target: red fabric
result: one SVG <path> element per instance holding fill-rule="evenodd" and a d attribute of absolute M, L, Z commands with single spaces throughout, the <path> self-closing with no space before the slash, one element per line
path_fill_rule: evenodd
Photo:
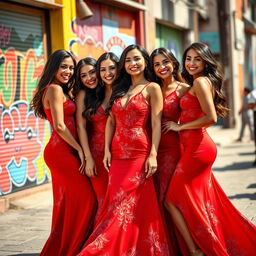
<path fill-rule="evenodd" d="M 89 143 L 90 148 L 93 159 L 94 159 L 97 172 L 97 176 L 90 179 L 97 197 L 98 201 L 98 207 L 100 208 L 103 202 L 106 193 L 108 182 L 108 174 L 103 164 L 104 151 L 105 133 L 105 127 L 107 119 L 104 109 L 100 106 L 95 114 L 89 122 L 89 127 L 88 131 Z"/>
<path fill-rule="evenodd" d="M 44 159 L 51 172 L 52 177 L 53 199 L 53 208 L 51 233 L 40 255 L 43 256 L 61 256 L 66 255 L 70 256 L 75 255 L 80 251 L 83 244 L 91 229 L 92 217 L 95 212 L 94 210 L 96 199 L 90 183 L 87 177 L 79 173 L 80 162 L 74 149 L 60 137 L 54 129 L 51 113 L 49 109 L 44 109 L 53 130 L 51 137 L 44 151 Z M 63 105 L 64 111 L 64 121 L 67 127 L 75 138 L 77 138 L 75 122 L 74 116 L 75 112 L 75 103 L 68 99 Z"/>
<path fill-rule="evenodd" d="M 175 226 L 172 220 L 171 216 L 166 209 L 164 205 L 164 200 L 166 195 L 167 189 L 177 164 L 180 158 L 181 152 L 181 147 L 180 143 L 179 134 L 173 131 L 169 131 L 168 133 L 162 133 L 158 151 L 157 162 L 158 160 L 158 169 L 154 176 L 154 181 L 156 189 L 158 199 L 162 209 L 163 214 L 165 217 L 166 224 L 169 232 L 170 241 L 175 251 L 175 256 L 181 255 L 181 251 L 178 247 L 175 231 Z M 180 117 L 181 110 L 179 105 L 180 99 L 177 94 L 176 90 L 164 97 L 162 118 L 162 123 L 170 121 L 178 122 Z"/>
<path fill-rule="evenodd" d="M 207 133 L 205 128 L 200 129 L 185 130 L 180 133 L 182 143 L 184 147 L 184 151 L 175 171 L 168 190 L 167 196 L 167 200 L 178 208 L 183 215 L 194 240 L 207 256 L 235 256 L 239 255 L 248 256 L 252 256 L 256 255 L 256 227 L 242 216 L 231 203 L 219 185 L 214 176 L 211 169 L 216 157 L 216 146 Z M 181 118 L 181 122 L 185 123 L 196 119 L 203 115 L 199 102 L 196 97 L 187 92 L 181 100 L 181 105 L 182 111 Z"/>
<path fill-rule="evenodd" d="M 150 112 L 150 107 L 141 92 L 130 99 L 126 106 L 121 106 L 121 99 L 119 99 L 113 104 L 112 112 L 116 119 L 116 130 L 113 138 L 112 147 L 112 162 L 109 175 L 109 184 L 101 213 L 98 219 L 93 233 L 89 238 L 84 248 L 78 256 L 89 255 L 107 255 L 111 256 L 140 255 L 154 256 L 167 255 L 174 255 L 169 250 L 164 225 L 162 221 L 155 192 L 152 178 L 145 179 L 145 161 L 148 155 L 150 147 L 150 143 L 146 131 L 146 124 L 149 118 Z"/>

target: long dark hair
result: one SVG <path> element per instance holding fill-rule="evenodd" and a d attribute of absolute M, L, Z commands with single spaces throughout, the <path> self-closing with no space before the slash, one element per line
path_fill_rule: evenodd
<path fill-rule="evenodd" d="M 44 67 L 44 69 L 40 78 L 37 85 L 37 89 L 35 94 L 30 104 L 31 107 L 34 111 L 36 116 L 40 117 L 41 118 L 46 119 L 46 115 L 44 111 L 42 99 L 46 87 L 53 82 L 56 74 L 62 61 L 66 58 L 71 57 L 74 63 L 74 69 L 76 65 L 76 62 L 73 56 L 68 51 L 64 50 L 57 50 L 50 55 Z M 72 90 L 74 83 L 74 75 L 69 79 L 68 83 L 62 85 L 63 92 L 68 95 L 71 90 Z"/>
<path fill-rule="evenodd" d="M 132 83 L 131 76 L 126 72 L 125 67 L 125 60 L 128 52 L 134 49 L 137 49 L 142 55 L 145 61 L 145 65 L 144 74 L 146 80 L 151 81 L 153 80 L 149 65 L 149 56 L 146 50 L 141 46 L 136 44 L 132 44 L 125 48 L 121 55 L 118 67 L 116 80 L 114 81 L 113 86 L 113 91 L 110 100 L 108 109 L 105 110 L 107 114 L 110 110 L 115 100 L 125 95 L 129 89 Z"/>
<path fill-rule="evenodd" d="M 75 81 L 76 79 L 74 90 L 74 95 L 76 96 L 80 90 L 85 90 L 86 94 L 84 101 L 85 109 L 82 114 L 85 118 L 89 119 L 95 114 L 97 110 L 96 105 L 96 89 L 98 86 L 97 84 L 96 88 L 91 89 L 86 87 L 81 80 L 80 76 L 81 68 L 86 65 L 88 65 L 93 66 L 96 70 L 96 61 L 95 59 L 90 57 L 86 57 L 86 58 L 80 60 L 77 65 L 75 73 Z"/>
<path fill-rule="evenodd" d="M 117 69 L 118 67 L 119 58 L 112 52 L 105 52 L 107 53 L 103 53 L 98 59 L 96 65 L 96 72 L 98 79 L 99 83 L 98 81 L 99 86 L 97 86 L 96 91 L 96 103 L 95 103 L 97 108 L 101 105 L 104 100 L 105 96 L 105 92 L 106 88 L 104 82 L 101 78 L 100 73 L 100 69 L 101 63 L 105 60 L 110 59 L 115 65 Z"/>
<path fill-rule="evenodd" d="M 215 90 L 214 103 L 217 115 L 220 117 L 224 117 L 229 109 L 226 106 L 226 99 L 222 92 L 223 76 L 220 70 L 220 68 L 213 55 L 210 49 L 206 44 L 198 42 L 191 44 L 185 51 L 183 55 L 183 66 L 182 75 L 188 84 L 189 83 L 192 87 L 193 83 L 193 76 L 190 75 L 186 69 L 185 65 L 187 54 L 187 52 L 191 49 L 195 50 L 199 55 L 201 57 L 205 64 L 204 73 L 203 75 L 207 77 L 209 79 L 213 86 L 214 92 Z"/>
<path fill-rule="evenodd" d="M 162 83 L 162 80 L 155 74 L 154 69 L 154 57 L 159 54 L 161 54 L 171 61 L 173 66 L 173 76 L 176 81 L 183 82 L 183 81 L 180 70 L 180 65 L 178 61 L 174 55 L 169 49 L 160 47 L 162 48 L 158 48 L 153 51 L 150 56 L 150 66 L 153 76 L 154 82 L 158 83 L 161 87 Z"/>

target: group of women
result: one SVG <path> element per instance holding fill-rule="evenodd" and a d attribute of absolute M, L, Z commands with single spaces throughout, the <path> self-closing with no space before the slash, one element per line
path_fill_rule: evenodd
<path fill-rule="evenodd" d="M 112 52 L 102 54 L 97 61 L 90 57 L 80 60 L 77 65 L 72 55 L 68 51 L 58 50 L 51 55 L 46 64 L 31 105 L 37 116 L 48 119 L 52 127 L 52 134 L 44 152 L 45 161 L 51 171 L 54 201 L 51 233 L 40 255 L 53 256 L 93 255 L 108 256 L 156 256 L 183 255 L 251 256 L 256 255 L 256 227 L 239 213 L 231 203 L 213 176 L 211 168 L 216 156 L 216 147 L 206 131 L 207 127 L 215 123 L 218 117 L 224 117 L 228 109 L 225 106 L 225 99 L 221 91 L 223 78 L 216 62 L 208 46 L 201 43 L 193 43 L 184 51 L 181 74 L 179 63 L 170 50 L 162 48 L 155 49 L 150 55 L 139 45 L 129 45 L 122 53 L 120 59 Z"/>

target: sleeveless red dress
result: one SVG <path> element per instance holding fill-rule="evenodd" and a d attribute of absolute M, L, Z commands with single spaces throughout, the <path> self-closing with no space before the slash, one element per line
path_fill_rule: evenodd
<path fill-rule="evenodd" d="M 97 176 L 90 179 L 98 200 L 98 209 L 102 204 L 106 193 L 108 182 L 108 174 L 103 164 L 104 151 L 105 135 L 105 129 L 107 118 L 104 110 L 101 105 L 97 111 L 95 115 L 94 114 L 89 122 L 88 120 L 89 128 L 88 136 L 90 149 L 93 159 L 94 159 L 97 172 Z"/>
<path fill-rule="evenodd" d="M 112 108 L 112 112 L 116 120 L 116 128 L 112 143 L 112 160 L 109 175 L 109 183 L 106 195 L 99 218 L 97 220 L 94 231 L 89 238 L 79 256 L 88 255 L 97 255 L 122 256 L 129 255 L 166 256 L 170 255 L 164 226 L 158 204 L 155 192 L 152 178 L 146 179 L 145 170 L 145 162 L 148 156 L 150 148 L 150 142 L 146 130 L 146 125 L 150 117 L 150 107 L 143 96 L 142 91 L 131 98 L 124 108 L 121 104 L 121 98 L 117 99 Z"/>
<path fill-rule="evenodd" d="M 44 159 L 51 172 L 52 179 L 53 199 L 52 225 L 50 235 L 40 255 L 43 256 L 61 256 L 65 255 L 69 256 L 76 255 L 81 249 L 86 237 L 88 237 L 91 226 L 92 218 L 95 213 L 95 205 L 96 201 L 94 193 L 90 183 L 87 177 L 79 173 L 80 162 L 76 152 L 73 148 L 60 137 L 53 127 L 53 122 L 50 109 L 46 109 L 44 108 L 47 118 L 51 125 L 52 129 L 51 137 L 44 151 Z M 67 127 L 75 138 L 77 138 L 76 128 L 74 115 L 76 108 L 75 103 L 69 99 L 63 103 L 64 117 L 64 122 Z"/>
<path fill-rule="evenodd" d="M 158 161 L 158 167 L 157 171 L 154 175 L 154 181 L 159 202 L 162 208 L 162 209 L 168 229 L 170 237 L 170 240 L 175 251 L 175 255 L 180 255 L 181 253 L 178 247 L 175 231 L 175 226 L 170 215 L 164 206 L 164 202 L 168 186 L 172 177 L 177 164 L 180 158 L 181 154 L 181 145 L 178 132 L 170 131 L 167 133 L 162 133 L 160 142 L 158 150 L 157 163 Z M 169 121 L 179 122 L 181 111 L 180 104 L 180 99 L 177 93 L 177 87 L 176 90 L 164 97 L 162 117 L 162 123 Z"/>
<path fill-rule="evenodd" d="M 205 128 L 186 130 L 180 132 L 181 140 L 184 147 L 184 151 L 175 171 L 168 190 L 167 196 L 167 200 L 178 208 L 183 215 L 194 240 L 197 244 L 207 256 L 252 256 L 256 255 L 256 227 L 244 217 L 241 214 L 231 203 L 219 185 L 214 176 L 211 169 L 216 157 L 216 148 L 215 144 L 207 133 Z M 182 110 L 181 117 L 181 123 L 186 123 L 194 120 L 204 115 L 201 109 L 198 99 L 189 93 L 186 93 L 181 100 L 181 106 Z"/>

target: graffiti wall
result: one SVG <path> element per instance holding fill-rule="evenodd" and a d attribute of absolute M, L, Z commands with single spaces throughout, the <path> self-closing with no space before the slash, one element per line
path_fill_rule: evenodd
<path fill-rule="evenodd" d="M 1 9 L 0 12 L 0 195 L 4 195 L 13 192 L 29 187 L 44 183 L 50 178 L 49 171 L 43 161 L 42 153 L 45 145 L 49 138 L 50 130 L 48 123 L 46 121 L 35 118 L 34 114 L 29 105 L 36 87 L 37 78 L 41 74 L 45 61 L 42 38 L 42 17 L 36 15 L 24 13 L 15 13 L 15 19 L 12 18 L 14 14 L 12 11 Z"/>
<path fill-rule="evenodd" d="M 134 13 L 121 9 L 114 7 L 104 5 L 100 4 L 93 4 L 88 1 L 88 5 L 92 11 L 94 15 L 90 18 L 85 20 L 74 19 L 71 23 L 71 29 L 74 36 L 69 43 L 69 50 L 79 59 L 89 56 L 93 57 L 97 59 L 100 55 L 106 51 L 111 51 L 115 53 L 119 56 L 125 47 L 131 44 L 136 43 L 135 32 L 135 20 Z"/>

